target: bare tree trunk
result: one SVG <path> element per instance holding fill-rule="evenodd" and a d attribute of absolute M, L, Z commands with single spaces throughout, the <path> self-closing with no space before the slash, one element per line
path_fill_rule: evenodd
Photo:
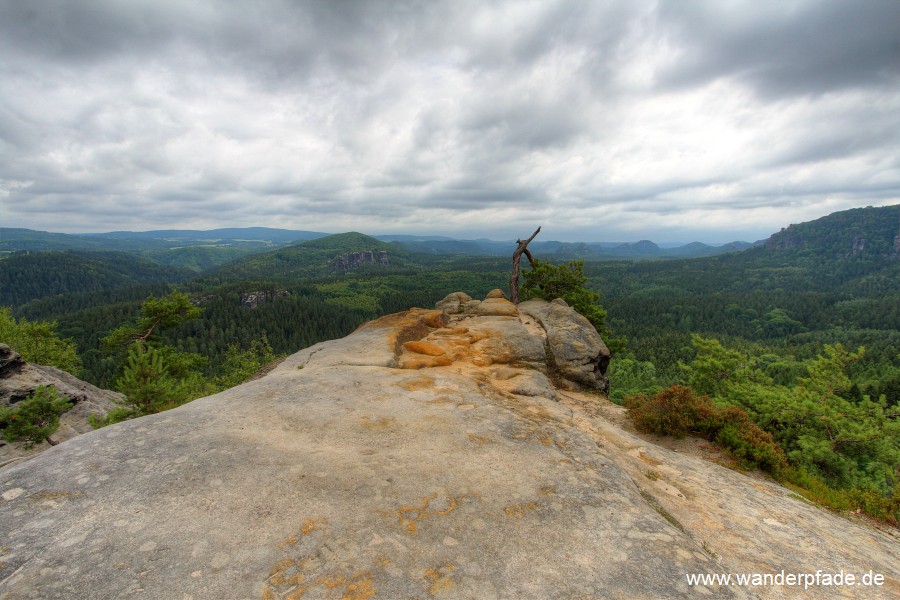
<path fill-rule="evenodd" d="M 534 264 L 533 258 L 530 252 L 527 248 L 528 243 L 532 241 L 540 231 L 540 225 L 535 232 L 526 240 L 517 240 L 518 246 L 513 255 L 513 266 L 510 281 L 510 299 L 514 305 L 519 303 L 519 285 L 520 263 L 520 257 L 524 252 L 533 268 Z"/>

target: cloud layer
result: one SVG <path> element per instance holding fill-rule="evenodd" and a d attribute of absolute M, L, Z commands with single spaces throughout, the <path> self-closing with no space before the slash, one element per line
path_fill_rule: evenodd
<path fill-rule="evenodd" d="M 258 225 L 331 231 L 443 233 L 465 237 L 517 237 L 543 223 L 548 239 L 721 241 L 762 238 L 782 226 L 850 207 L 900 203 L 900 6 L 895 0 L 755 2 L 632 1 L 589 3 L 579 1 L 491 2 L 243 2 L 0 0 L 0 219 L 3 225 L 67 232 Z"/>

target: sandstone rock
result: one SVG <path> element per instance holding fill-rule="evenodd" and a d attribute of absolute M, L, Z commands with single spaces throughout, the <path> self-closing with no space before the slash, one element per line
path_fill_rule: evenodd
<path fill-rule="evenodd" d="M 460 312 L 466 314 L 474 314 L 477 310 L 478 306 L 480 305 L 481 301 L 477 300 L 471 300 L 464 303 L 460 306 Z"/>
<path fill-rule="evenodd" d="M 487 294 L 486 299 L 502 299 L 506 300 L 508 299 L 503 291 L 499 289 L 495 289 Z"/>
<path fill-rule="evenodd" d="M 546 368 L 546 356 L 543 343 L 540 338 L 529 333 L 519 320 L 502 317 L 479 317 L 473 322 L 468 322 L 468 334 L 471 339 L 475 340 L 472 346 L 475 352 L 491 361 L 486 364 L 504 364 L 521 363 L 537 368 Z"/>
<path fill-rule="evenodd" d="M 20 355 L 4 344 L 0 344 L 0 406 L 11 406 L 33 394 L 37 386 L 50 386 L 56 389 L 59 394 L 73 402 L 73 407 L 61 416 L 59 428 L 52 436 L 55 441 L 63 441 L 92 430 L 88 420 L 90 415 L 103 416 L 125 398 L 121 394 L 98 388 L 54 367 L 29 364 L 22 360 Z M 7 443 L 0 438 L 0 465 L 17 458 L 30 456 L 49 447 L 46 443 L 37 445 L 31 450 L 24 449 L 24 443 Z"/>
<path fill-rule="evenodd" d="M 508 300 L 503 298 L 489 297 L 480 303 L 475 310 L 475 314 L 482 316 L 494 316 L 517 317 L 518 313 L 515 305 Z"/>
<path fill-rule="evenodd" d="M 539 321 L 547 333 L 547 343 L 557 368 L 564 379 L 575 384 L 607 393 L 609 388 L 609 381 L 606 372 L 610 359 L 609 350 L 589 321 L 560 299 L 550 303 L 540 300 L 531 300 L 519 304 L 519 311 Z"/>
<path fill-rule="evenodd" d="M 624 431 L 603 418 L 598 397 L 555 391 L 560 401 L 523 394 L 543 385 L 540 372 L 520 367 L 521 358 L 543 356 L 543 340 L 517 319 L 463 315 L 436 329 L 425 324 L 436 311 L 414 310 L 369 322 L 348 337 L 301 350 L 263 378 L 166 412 L 121 423 L 71 439 L 28 461 L 0 469 L 0 599 L 143 598 L 150 600 L 224 598 L 617 598 L 782 597 L 795 589 L 688 586 L 686 573 L 813 572 L 823 569 L 881 573 L 888 582 L 874 593 L 896 598 L 900 552 L 895 538 L 796 500 L 790 491 L 697 458 L 668 451 Z M 406 342 L 437 343 L 460 356 L 450 365 L 409 370 L 396 367 L 402 357 L 443 358 L 409 352 Z M 504 348 L 520 360 L 501 367 L 481 368 L 477 362 Z M 809 597 L 840 597 L 846 589 L 819 586 Z"/>
<path fill-rule="evenodd" d="M 458 313 L 463 305 L 468 302 L 472 301 L 471 297 L 463 292 L 456 292 L 449 294 L 435 304 L 435 308 L 446 312 L 452 314 Z"/>
<path fill-rule="evenodd" d="M 556 392 L 546 375 L 538 371 L 530 369 L 512 369 L 508 367 L 501 367 L 492 373 L 495 387 L 505 392 L 522 396 L 547 398 L 553 400 L 557 398 Z"/>
<path fill-rule="evenodd" d="M 403 344 L 404 349 L 408 350 L 415 353 L 433 356 L 438 356 L 446 354 L 446 350 L 436 344 L 422 341 L 410 341 Z"/>

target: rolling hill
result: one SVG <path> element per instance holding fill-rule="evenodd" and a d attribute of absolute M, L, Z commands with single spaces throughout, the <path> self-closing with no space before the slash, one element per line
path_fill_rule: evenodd
<path fill-rule="evenodd" d="M 231 281 L 243 279 L 282 281 L 303 277 L 332 274 L 335 270 L 334 261 L 339 257 L 362 252 L 387 253 L 389 265 L 371 264 L 358 267 L 363 270 L 381 270 L 409 266 L 411 253 L 397 245 L 386 243 L 369 236 L 355 232 L 348 232 L 309 240 L 269 252 L 246 257 L 208 273 L 203 279 L 213 281 Z"/>
<path fill-rule="evenodd" d="M 106 292 L 127 287 L 157 283 L 178 283 L 186 281 L 195 274 L 188 270 L 160 265 L 136 255 L 122 252 L 66 252 L 19 253 L 0 261 L 0 306 L 17 306 L 33 300 L 64 294 L 69 295 L 87 292 Z"/>

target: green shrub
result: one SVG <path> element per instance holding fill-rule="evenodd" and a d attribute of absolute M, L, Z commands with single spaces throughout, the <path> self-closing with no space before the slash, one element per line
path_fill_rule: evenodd
<path fill-rule="evenodd" d="M 57 444 L 49 437 L 58 429 L 60 416 L 72 407 L 72 403 L 66 398 L 60 398 L 56 389 L 48 386 L 38 386 L 32 395 L 18 403 L 14 408 L 4 410 L 0 417 L 0 425 L 4 426 L 3 437 L 7 442 L 24 441 L 26 448 L 30 448 L 39 443 L 46 441 L 52 445 Z"/>
<path fill-rule="evenodd" d="M 651 395 L 639 394 L 625 399 L 625 406 L 630 409 L 629 413 L 637 429 L 644 432 L 681 438 L 692 432 L 699 432 L 698 425 L 712 419 L 714 408 L 706 396 L 695 396 L 689 387 L 675 385 Z"/>
<path fill-rule="evenodd" d="M 706 396 L 694 394 L 690 387 L 675 385 L 651 395 L 641 394 L 625 399 L 630 417 L 639 431 L 681 438 L 691 432 L 719 443 L 745 468 L 758 468 L 777 476 L 787 467 L 784 452 L 770 434 L 759 427 L 752 421 L 744 410 L 737 406 L 718 407 Z"/>
<path fill-rule="evenodd" d="M 137 412 L 132 408 L 121 406 L 112 409 L 103 417 L 93 414 L 89 415 L 88 419 L 89 423 L 95 430 L 106 426 L 120 422 L 139 416 Z"/>
<path fill-rule="evenodd" d="M 679 437 L 692 433 L 717 442 L 744 468 L 759 468 L 818 504 L 837 510 L 859 512 L 896 526 L 900 523 L 900 483 L 895 484 L 891 493 L 887 494 L 873 486 L 852 485 L 841 488 L 832 487 L 824 478 L 807 467 L 808 458 L 799 456 L 791 463 L 772 434 L 760 428 L 740 406 L 717 407 L 707 396 L 697 395 L 689 387 L 676 385 L 652 395 L 640 394 L 626 398 L 625 403 L 636 428 L 646 433 Z M 816 469 L 821 470 L 822 464 L 817 462 Z"/>

